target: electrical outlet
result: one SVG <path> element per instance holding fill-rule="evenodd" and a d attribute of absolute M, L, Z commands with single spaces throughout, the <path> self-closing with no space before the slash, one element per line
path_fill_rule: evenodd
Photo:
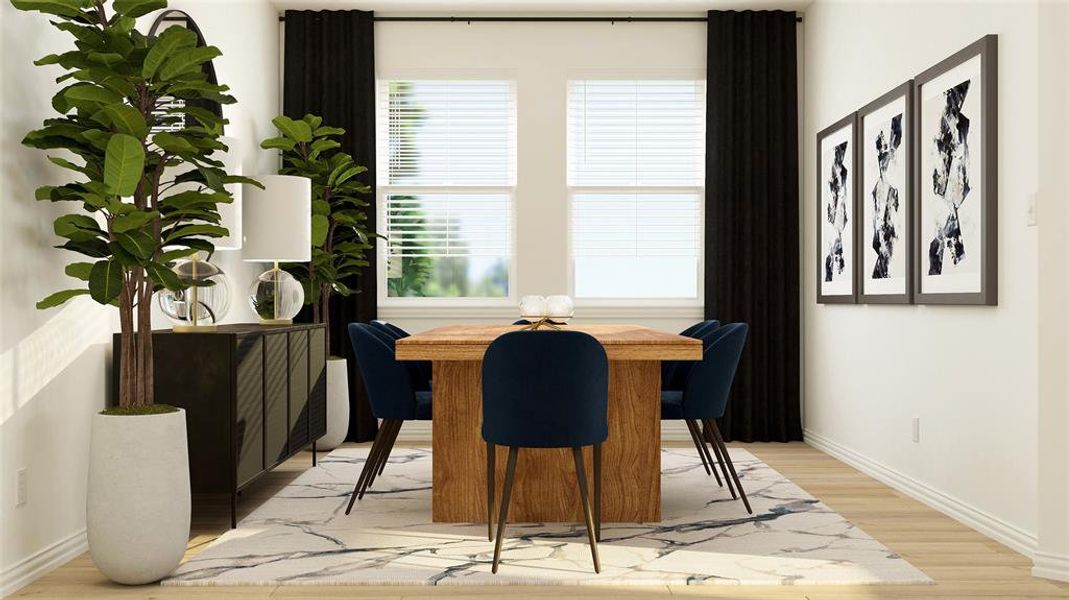
<path fill-rule="evenodd" d="M 22 506 L 26 504 L 27 500 L 27 468 L 21 468 L 17 470 L 16 493 L 16 506 Z"/>
<path fill-rule="evenodd" d="M 915 444 L 920 442 L 920 419 L 916 417 L 912 419 L 912 440 Z"/>

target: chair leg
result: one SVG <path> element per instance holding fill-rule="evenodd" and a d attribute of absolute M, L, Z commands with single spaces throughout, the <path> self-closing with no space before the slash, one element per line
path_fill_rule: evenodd
<path fill-rule="evenodd" d="M 400 426 L 399 424 L 397 431 L 392 435 L 388 445 L 385 450 L 385 453 L 381 461 L 381 463 L 377 473 L 378 476 L 381 476 L 387 463 L 399 433 Z M 401 425 L 403 425 L 403 421 L 401 421 Z"/>
<path fill-rule="evenodd" d="M 495 487 L 495 457 L 496 449 L 494 443 L 486 442 L 487 464 L 487 472 L 486 476 L 487 482 L 487 515 L 488 541 L 493 541 L 493 527 L 492 523 L 494 515 L 494 497 L 496 492 Z"/>
<path fill-rule="evenodd" d="M 358 495 L 358 499 L 362 499 L 366 492 L 373 484 L 377 476 L 382 470 L 389 455 L 390 450 L 397 436 L 403 421 L 401 420 L 394 420 L 390 422 L 390 427 L 384 440 L 384 444 L 377 457 L 376 462 L 373 466 L 365 482 L 364 487 Z"/>
<path fill-rule="evenodd" d="M 573 459 L 574 459 L 581 500 L 583 508 L 588 536 L 595 572 L 600 574 L 600 563 L 598 554 L 595 527 L 589 500 L 588 487 L 583 456 L 581 447 L 576 447 L 572 449 L 573 451 Z"/>
<path fill-rule="evenodd" d="M 499 566 L 501 551 L 514 479 L 517 458 L 519 448 L 512 446 L 509 450 L 501 507 L 499 512 L 498 523 L 492 568 L 492 573 L 496 574 Z"/>
<path fill-rule="evenodd" d="M 703 420 L 704 429 L 703 430 L 703 439 L 709 442 L 716 457 L 716 462 L 718 463 L 723 476 L 733 500 L 738 499 L 733 482 L 726 465 L 721 449 L 711 431 L 707 423 L 708 420 Z"/>
<path fill-rule="evenodd" d="M 378 432 L 367 457 L 358 480 L 355 485 L 345 512 L 347 516 L 350 514 L 355 501 L 358 495 L 363 489 L 363 484 L 370 474 L 373 465 L 377 463 L 377 457 L 383 445 L 389 424 L 389 420 L 384 420 Z"/>
<path fill-rule="evenodd" d="M 707 476 L 712 474 L 713 471 L 711 470 L 697 432 L 695 426 L 694 420 L 684 419 L 687 426 L 696 450 L 707 473 Z"/>
<path fill-rule="evenodd" d="M 706 461 L 710 467 L 711 473 L 717 482 L 718 486 L 723 487 L 723 482 L 716 468 L 717 464 L 710 452 L 705 435 L 701 427 L 696 420 L 692 420 L 695 439 L 699 450 L 704 456 Z"/>
<path fill-rule="evenodd" d="M 730 455 L 717 426 L 714 420 L 708 419 L 705 422 L 706 427 L 710 429 L 716 441 L 715 443 L 719 445 L 725 462 L 728 468 L 748 513 L 754 514 L 740 480 L 737 474 L 732 461 Z"/>
<path fill-rule="evenodd" d="M 594 483 L 594 507 L 595 529 L 595 537 L 598 542 L 601 542 L 602 507 L 602 444 L 594 444 L 593 451 Z"/>

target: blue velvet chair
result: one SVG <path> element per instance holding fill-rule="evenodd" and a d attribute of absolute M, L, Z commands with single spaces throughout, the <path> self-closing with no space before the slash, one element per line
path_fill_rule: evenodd
<path fill-rule="evenodd" d="M 661 390 L 681 390 L 683 386 L 687 376 L 696 363 L 695 361 L 662 361 Z M 688 421 L 687 424 L 689 432 L 707 475 L 714 476 L 719 486 L 724 486 L 714 466 L 707 461 L 706 454 L 703 450 L 703 443 L 700 439 L 700 433 L 692 421 Z M 678 335 L 700 339 L 715 330 L 720 326 L 719 320 L 706 320 L 697 323 L 681 331 Z"/>
<path fill-rule="evenodd" d="M 411 373 L 414 388 L 418 391 L 426 391 L 431 390 L 432 372 L 432 365 L 431 361 L 404 361 L 404 363 Z M 408 332 L 401 328 L 389 322 L 378 320 L 368 322 L 376 331 L 384 334 L 394 340 L 405 338 L 411 336 Z"/>
<path fill-rule="evenodd" d="M 744 322 L 726 325 L 706 334 L 703 339 L 703 358 L 687 371 L 680 390 L 662 390 L 661 419 L 686 421 L 705 461 L 712 465 L 713 461 L 705 442 L 710 443 L 733 498 L 737 498 L 735 491 L 736 487 L 747 511 L 753 513 L 715 420 L 724 415 L 732 383 L 747 338 L 748 326 Z M 698 431 L 697 424 L 700 420 L 705 431 Z"/>
<path fill-rule="evenodd" d="M 382 473 L 403 422 L 407 420 L 432 420 L 432 400 L 430 390 L 414 390 L 410 371 L 405 364 L 395 359 L 392 341 L 372 325 L 361 323 L 351 323 L 348 328 L 357 363 L 367 391 L 373 415 L 383 420 L 347 506 L 346 514 L 350 514 L 355 500 L 362 497 L 378 475 Z"/>
<path fill-rule="evenodd" d="M 497 445 L 509 446 L 509 451 L 500 509 L 492 569 L 495 574 L 498 570 L 519 448 L 571 448 L 573 456 L 595 571 L 600 572 L 597 544 L 600 525 L 601 483 L 601 444 L 607 438 L 608 364 L 604 349 L 596 339 L 587 334 L 574 331 L 518 331 L 504 334 L 490 344 L 483 358 L 483 416 L 482 435 L 487 444 L 487 494 L 488 538 L 493 538 L 495 451 Z M 583 446 L 593 446 L 594 482 L 594 517 L 590 505 L 582 450 Z"/>

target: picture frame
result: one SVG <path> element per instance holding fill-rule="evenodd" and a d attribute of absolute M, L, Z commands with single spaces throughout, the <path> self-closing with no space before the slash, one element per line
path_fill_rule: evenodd
<path fill-rule="evenodd" d="M 915 193 L 914 261 L 915 267 L 915 304 L 997 305 L 998 267 L 997 150 L 998 146 L 997 67 L 997 35 L 988 35 L 973 43 L 917 76 L 914 81 L 914 107 L 916 142 L 914 165 Z"/>
<path fill-rule="evenodd" d="M 912 303 L 914 266 L 912 245 L 914 222 L 913 211 L 915 183 L 913 177 L 914 145 L 913 84 L 910 80 L 885 93 L 859 110 L 857 120 L 859 138 L 856 225 L 858 256 L 856 261 L 859 303 L 908 304 Z"/>
<path fill-rule="evenodd" d="M 856 261 L 857 255 L 856 217 L 857 213 L 857 145 L 858 138 L 856 111 L 837 121 L 817 134 L 816 186 L 817 214 L 816 224 L 817 304 L 857 303 L 858 294 Z"/>

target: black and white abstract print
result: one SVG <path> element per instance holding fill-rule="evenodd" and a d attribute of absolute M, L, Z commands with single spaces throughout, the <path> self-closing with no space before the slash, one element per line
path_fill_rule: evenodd
<path fill-rule="evenodd" d="M 821 140 L 821 223 L 822 273 L 821 290 L 824 295 L 852 295 L 854 261 L 853 250 L 853 205 L 854 191 L 853 128 L 848 125 Z"/>
<path fill-rule="evenodd" d="M 909 158 L 907 150 L 909 146 L 905 121 L 907 96 L 903 95 L 866 115 L 862 119 L 863 168 L 862 197 L 863 287 L 866 294 L 905 294 L 909 267 L 904 242 L 908 224 L 907 201 L 909 192 L 906 165 Z"/>
<path fill-rule="evenodd" d="M 980 107 L 980 56 L 956 67 L 924 85 L 921 91 L 923 104 L 920 136 L 921 150 L 921 212 L 922 292 L 979 292 L 981 283 L 981 205 L 979 150 L 982 137 Z"/>

